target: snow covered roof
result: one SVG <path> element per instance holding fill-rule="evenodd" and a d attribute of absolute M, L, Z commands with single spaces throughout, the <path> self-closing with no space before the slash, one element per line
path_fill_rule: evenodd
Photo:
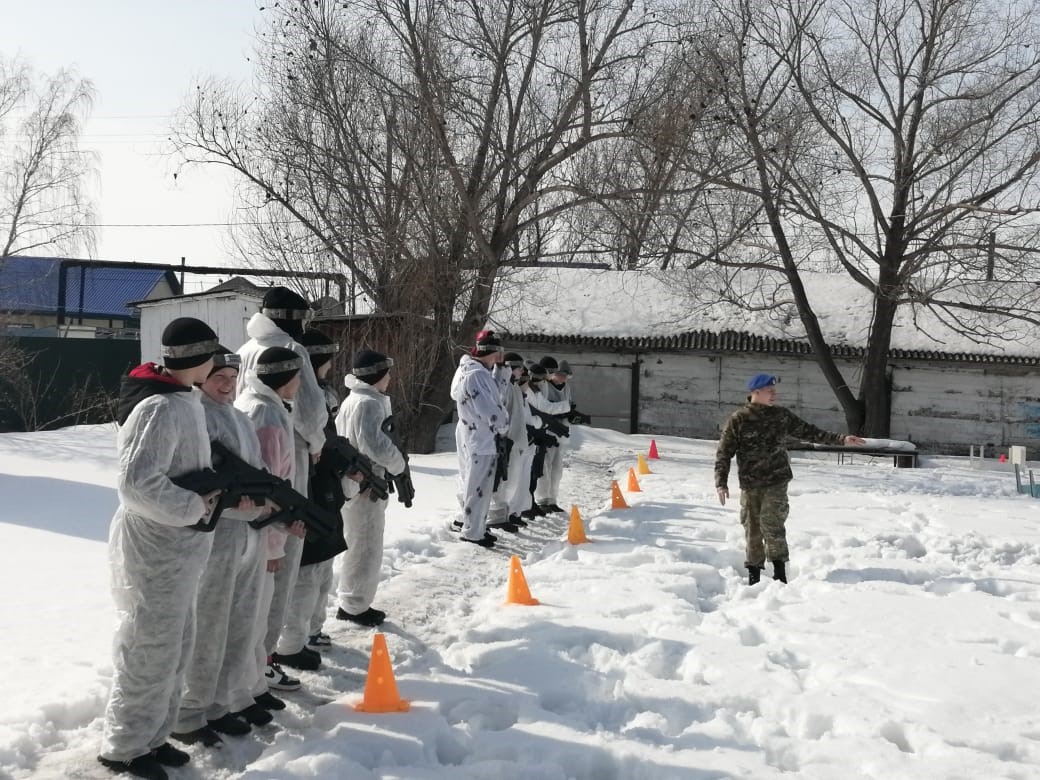
<path fill-rule="evenodd" d="M 699 277 L 657 272 L 551 268 L 512 268 L 498 276 L 489 324 L 518 340 L 589 344 L 607 348 L 692 349 L 810 354 L 805 330 L 783 281 L 764 275 L 744 283 L 743 306 L 735 302 L 730 280 L 723 280 L 718 271 L 707 271 Z M 1004 316 L 968 312 L 938 313 L 924 306 L 904 306 L 896 317 L 891 347 L 893 356 L 997 362 L 1040 363 L 1040 327 Z M 807 273 L 802 276 L 811 303 L 834 353 L 855 356 L 863 352 L 874 309 L 869 294 L 846 275 Z M 1018 297 L 1018 303 L 1039 297 L 1035 285 L 996 283 L 976 283 L 951 293 L 973 302 Z M 967 335 L 953 324 L 953 315 L 969 321 L 982 335 Z"/>

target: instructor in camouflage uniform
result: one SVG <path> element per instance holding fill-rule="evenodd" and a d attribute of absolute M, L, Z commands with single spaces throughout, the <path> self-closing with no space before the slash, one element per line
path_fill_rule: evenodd
<path fill-rule="evenodd" d="M 774 565 L 774 579 L 787 583 L 785 564 L 789 559 L 785 525 L 789 510 L 787 487 L 793 476 L 786 446 L 787 438 L 833 445 L 862 445 L 865 441 L 857 436 L 828 433 L 802 420 L 786 408 L 775 405 L 779 378 L 763 373 L 754 376 L 748 383 L 748 403 L 730 416 L 720 437 L 715 464 L 715 484 L 720 503 L 724 505 L 729 496 L 728 481 L 731 459 L 736 455 L 741 492 L 741 522 L 745 530 L 746 558 L 750 586 L 758 582 L 767 557 Z"/>

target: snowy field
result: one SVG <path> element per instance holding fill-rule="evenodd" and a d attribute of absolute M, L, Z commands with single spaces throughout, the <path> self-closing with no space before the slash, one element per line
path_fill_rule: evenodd
<path fill-rule="evenodd" d="M 969 469 L 966 459 L 924 459 L 920 470 L 894 470 L 887 460 L 838 466 L 834 454 L 798 454 L 792 491 L 790 584 L 746 585 L 736 505 L 717 506 L 712 483 L 713 442 L 658 438 L 660 453 L 626 510 L 609 510 L 610 479 L 624 480 L 650 439 L 594 429 L 575 430 L 560 502 L 579 506 L 592 544 L 569 546 L 564 516 L 531 527 L 492 552 L 456 542 L 447 529 L 454 503 L 454 454 L 412 457 L 417 505 L 390 508 L 383 582 L 375 605 L 390 613 L 384 628 L 401 695 L 413 703 L 408 714 L 367 715 L 353 711 L 364 684 L 373 632 L 330 619 L 326 626 L 335 643 L 318 673 L 301 673 L 306 691 L 285 695 L 290 708 L 247 738 L 229 738 L 221 751 L 194 748 L 191 769 L 170 771 L 173 778 L 349 778 L 353 780 L 644 780 L 728 778 L 965 778 L 1040 778 L 1040 501 L 1018 495 L 1007 471 Z M 0 777 L 107 778 L 95 760 L 111 667 L 108 653 L 114 618 L 107 588 L 106 529 L 114 508 L 114 428 L 100 425 L 51 433 L 0 435 L 0 528 L 4 691 L 0 711 Z M 537 607 L 503 606 L 510 554 L 519 554 Z"/>

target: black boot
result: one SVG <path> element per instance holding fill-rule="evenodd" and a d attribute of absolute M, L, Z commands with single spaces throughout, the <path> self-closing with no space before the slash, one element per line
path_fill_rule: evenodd
<path fill-rule="evenodd" d="M 786 584 L 787 583 L 787 579 L 784 561 L 773 561 L 774 574 L 772 578 Z"/>
<path fill-rule="evenodd" d="M 762 568 L 754 566 L 748 566 L 748 585 L 754 585 L 760 582 L 760 579 Z"/>
<path fill-rule="evenodd" d="M 148 780 L 167 780 L 168 776 L 163 767 L 151 752 L 127 761 L 118 761 L 98 756 L 98 761 L 104 766 L 113 772 L 119 774 L 128 774 Z"/>

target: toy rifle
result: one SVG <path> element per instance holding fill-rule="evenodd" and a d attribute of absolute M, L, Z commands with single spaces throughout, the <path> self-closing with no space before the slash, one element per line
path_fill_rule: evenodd
<path fill-rule="evenodd" d="M 566 418 L 567 415 L 560 416 L 549 414 L 540 410 L 532 408 L 532 411 L 541 419 L 546 430 L 553 435 L 557 437 L 569 437 L 569 428 L 560 417 Z"/>
<path fill-rule="evenodd" d="M 220 492 L 211 515 L 190 527 L 203 532 L 213 531 L 223 512 L 237 507 L 243 498 L 249 498 L 258 506 L 263 506 L 269 499 L 277 509 L 264 517 L 250 521 L 251 527 L 260 528 L 277 521 L 289 524 L 297 520 L 303 520 L 309 532 L 325 536 L 337 531 L 337 516 L 296 491 L 288 480 L 277 477 L 267 471 L 248 464 L 219 441 L 213 440 L 211 446 L 213 467 L 186 474 L 171 480 L 176 485 L 201 495 Z"/>
<path fill-rule="evenodd" d="M 571 424 L 582 424 L 587 425 L 591 424 L 591 417 L 577 409 L 575 404 L 572 402 L 570 412 L 564 418 Z"/>
<path fill-rule="evenodd" d="M 399 475 L 388 474 L 389 480 L 390 492 L 396 492 L 399 500 L 407 508 L 411 508 L 415 493 L 408 462 L 408 456 L 397 434 L 393 414 L 384 420 L 381 426 L 381 431 L 392 441 L 403 457 L 405 462 L 405 468 Z"/>
<path fill-rule="evenodd" d="M 360 487 L 361 491 L 369 490 L 369 496 L 372 501 L 387 499 L 389 494 L 389 486 L 387 480 L 375 473 L 372 461 L 353 446 L 349 440 L 340 435 L 328 436 L 321 458 L 315 466 L 316 476 L 322 471 L 334 475 L 337 481 L 350 474 L 361 474 L 362 480 Z"/>
<path fill-rule="evenodd" d="M 513 441 L 507 437 L 496 433 L 495 437 L 496 455 L 496 461 L 493 487 L 493 491 L 497 491 L 500 485 L 508 480 L 508 470 Z"/>

